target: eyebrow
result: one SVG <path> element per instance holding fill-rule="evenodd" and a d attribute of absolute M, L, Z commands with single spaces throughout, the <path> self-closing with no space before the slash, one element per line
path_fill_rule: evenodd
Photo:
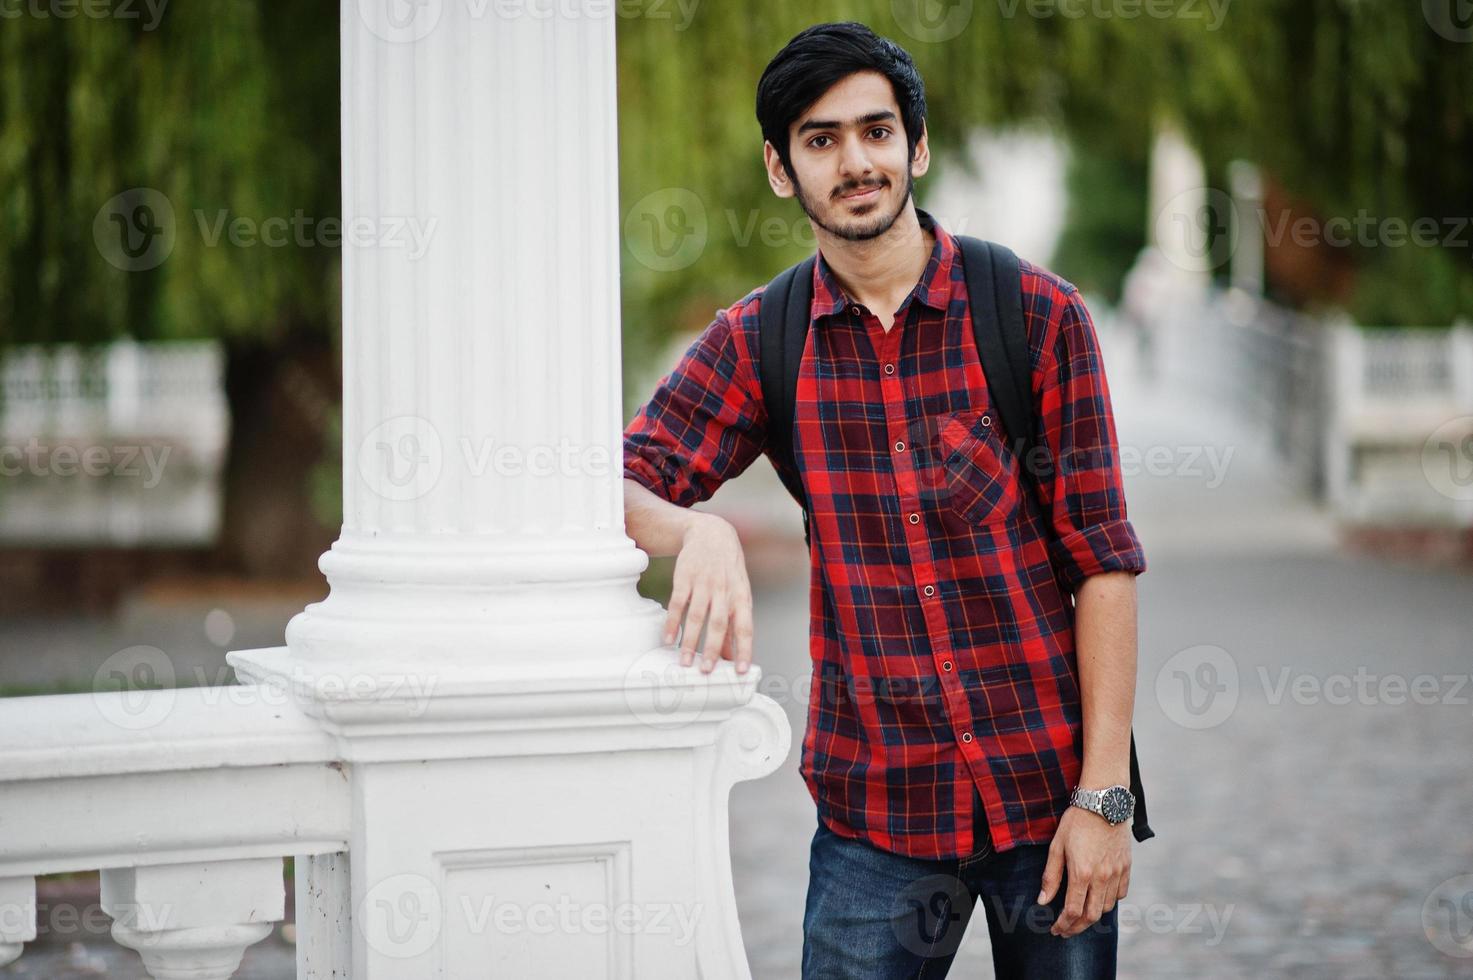
<path fill-rule="evenodd" d="M 894 122 L 898 121 L 895 113 L 888 110 L 879 110 L 856 118 L 852 121 L 851 126 L 861 126 L 884 121 Z M 837 120 L 808 120 L 800 125 L 797 132 L 801 135 L 806 132 L 817 129 L 838 129 L 842 127 L 842 123 Z"/>

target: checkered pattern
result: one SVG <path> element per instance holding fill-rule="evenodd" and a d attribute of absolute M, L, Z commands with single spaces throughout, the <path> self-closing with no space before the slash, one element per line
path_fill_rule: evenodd
<path fill-rule="evenodd" d="M 823 820 L 836 832 L 906 856 L 935 859 L 965 857 L 987 838 L 974 824 L 972 787 L 980 792 L 994 849 L 1050 841 L 1081 771 L 1083 738 L 1071 595 L 1087 576 L 1111 570 L 1145 571 L 1145 556 L 1127 516 L 1109 395 L 1093 322 L 1073 285 L 1024 260 L 1022 278 L 1039 449 L 1048 451 L 1036 492 L 1019 480 L 1022 466 L 995 413 L 975 347 L 957 243 L 928 213 L 919 213 L 937 239 L 924 274 L 890 328 L 846 297 L 821 254 L 815 266 L 811 330 L 799 375 L 795 411 L 795 453 L 811 511 L 810 644 L 813 675 L 800 770 Z M 717 314 L 624 430 L 624 475 L 682 507 L 706 499 L 765 451 L 767 420 L 752 355 L 758 349 L 760 287 Z"/>

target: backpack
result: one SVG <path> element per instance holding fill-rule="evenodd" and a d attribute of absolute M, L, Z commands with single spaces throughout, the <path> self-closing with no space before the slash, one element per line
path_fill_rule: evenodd
<path fill-rule="evenodd" d="M 1012 436 L 1019 460 L 1033 459 L 1035 411 L 1031 394 L 1031 374 L 1022 302 L 1021 270 L 1017 255 L 1000 244 L 958 234 L 959 257 L 963 265 L 976 347 L 984 374 L 1005 432 Z M 798 370 L 810 323 L 814 258 L 810 257 L 780 273 L 767 287 L 760 300 L 758 374 L 768 417 L 768 453 L 784 486 L 801 506 L 805 542 L 811 548 L 810 523 L 806 495 L 798 477 L 793 434 Z M 1136 842 L 1156 836 L 1148 823 L 1132 728 L 1130 743 L 1130 789 L 1136 801 L 1132 830 Z M 1020 473 L 1032 471 L 1030 466 L 1020 466 Z M 995 323 L 1000 329 L 985 329 Z"/>

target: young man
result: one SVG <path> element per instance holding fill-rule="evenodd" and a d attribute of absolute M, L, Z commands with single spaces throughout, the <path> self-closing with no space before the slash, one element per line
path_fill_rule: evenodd
<path fill-rule="evenodd" d="M 795 454 L 811 517 L 811 651 L 814 674 L 800 769 L 818 808 L 804 926 L 803 977 L 941 977 L 946 973 L 978 897 L 984 901 L 998 977 L 1113 977 L 1117 904 L 1130 884 L 1131 827 L 1114 808 L 1070 806 L 1074 788 L 1099 791 L 1127 785 L 1136 655 L 1135 575 L 1146 570 L 1144 554 L 1126 514 L 1109 396 L 1091 318 L 1073 285 L 1025 261 L 1021 275 L 1039 444 L 1058 462 L 1036 481 L 1024 480 L 980 368 L 956 240 L 912 201 L 913 180 L 929 168 L 923 84 L 906 52 L 857 23 L 821 24 L 798 34 L 766 67 L 756 95 L 768 177 L 776 195 L 797 198 L 818 237 L 810 328 L 795 399 Z M 683 625 L 682 663 L 691 665 L 704 626 L 703 671 L 726 657 L 744 672 L 752 657 L 751 599 L 742 550 L 729 523 L 689 509 L 770 448 L 756 364 L 760 287 L 718 314 L 625 430 L 626 528 L 651 555 L 678 555 L 665 642 Z"/>

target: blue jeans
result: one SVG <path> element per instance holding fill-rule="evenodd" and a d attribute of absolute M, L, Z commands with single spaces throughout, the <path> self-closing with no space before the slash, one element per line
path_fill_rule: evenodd
<path fill-rule="evenodd" d="M 958 860 L 922 860 L 882 851 L 863 841 L 838 836 L 820 821 L 811 845 L 810 876 L 804 919 L 802 980 L 892 980 L 946 977 L 979 897 L 985 906 L 996 979 L 1093 980 L 1116 977 L 1118 904 L 1077 935 L 1062 938 L 1048 932 L 1066 902 L 1067 875 L 1047 907 L 1035 904 L 1047 858 L 1048 844 L 1024 844 L 998 854 L 984 835 L 976 853 Z"/>

